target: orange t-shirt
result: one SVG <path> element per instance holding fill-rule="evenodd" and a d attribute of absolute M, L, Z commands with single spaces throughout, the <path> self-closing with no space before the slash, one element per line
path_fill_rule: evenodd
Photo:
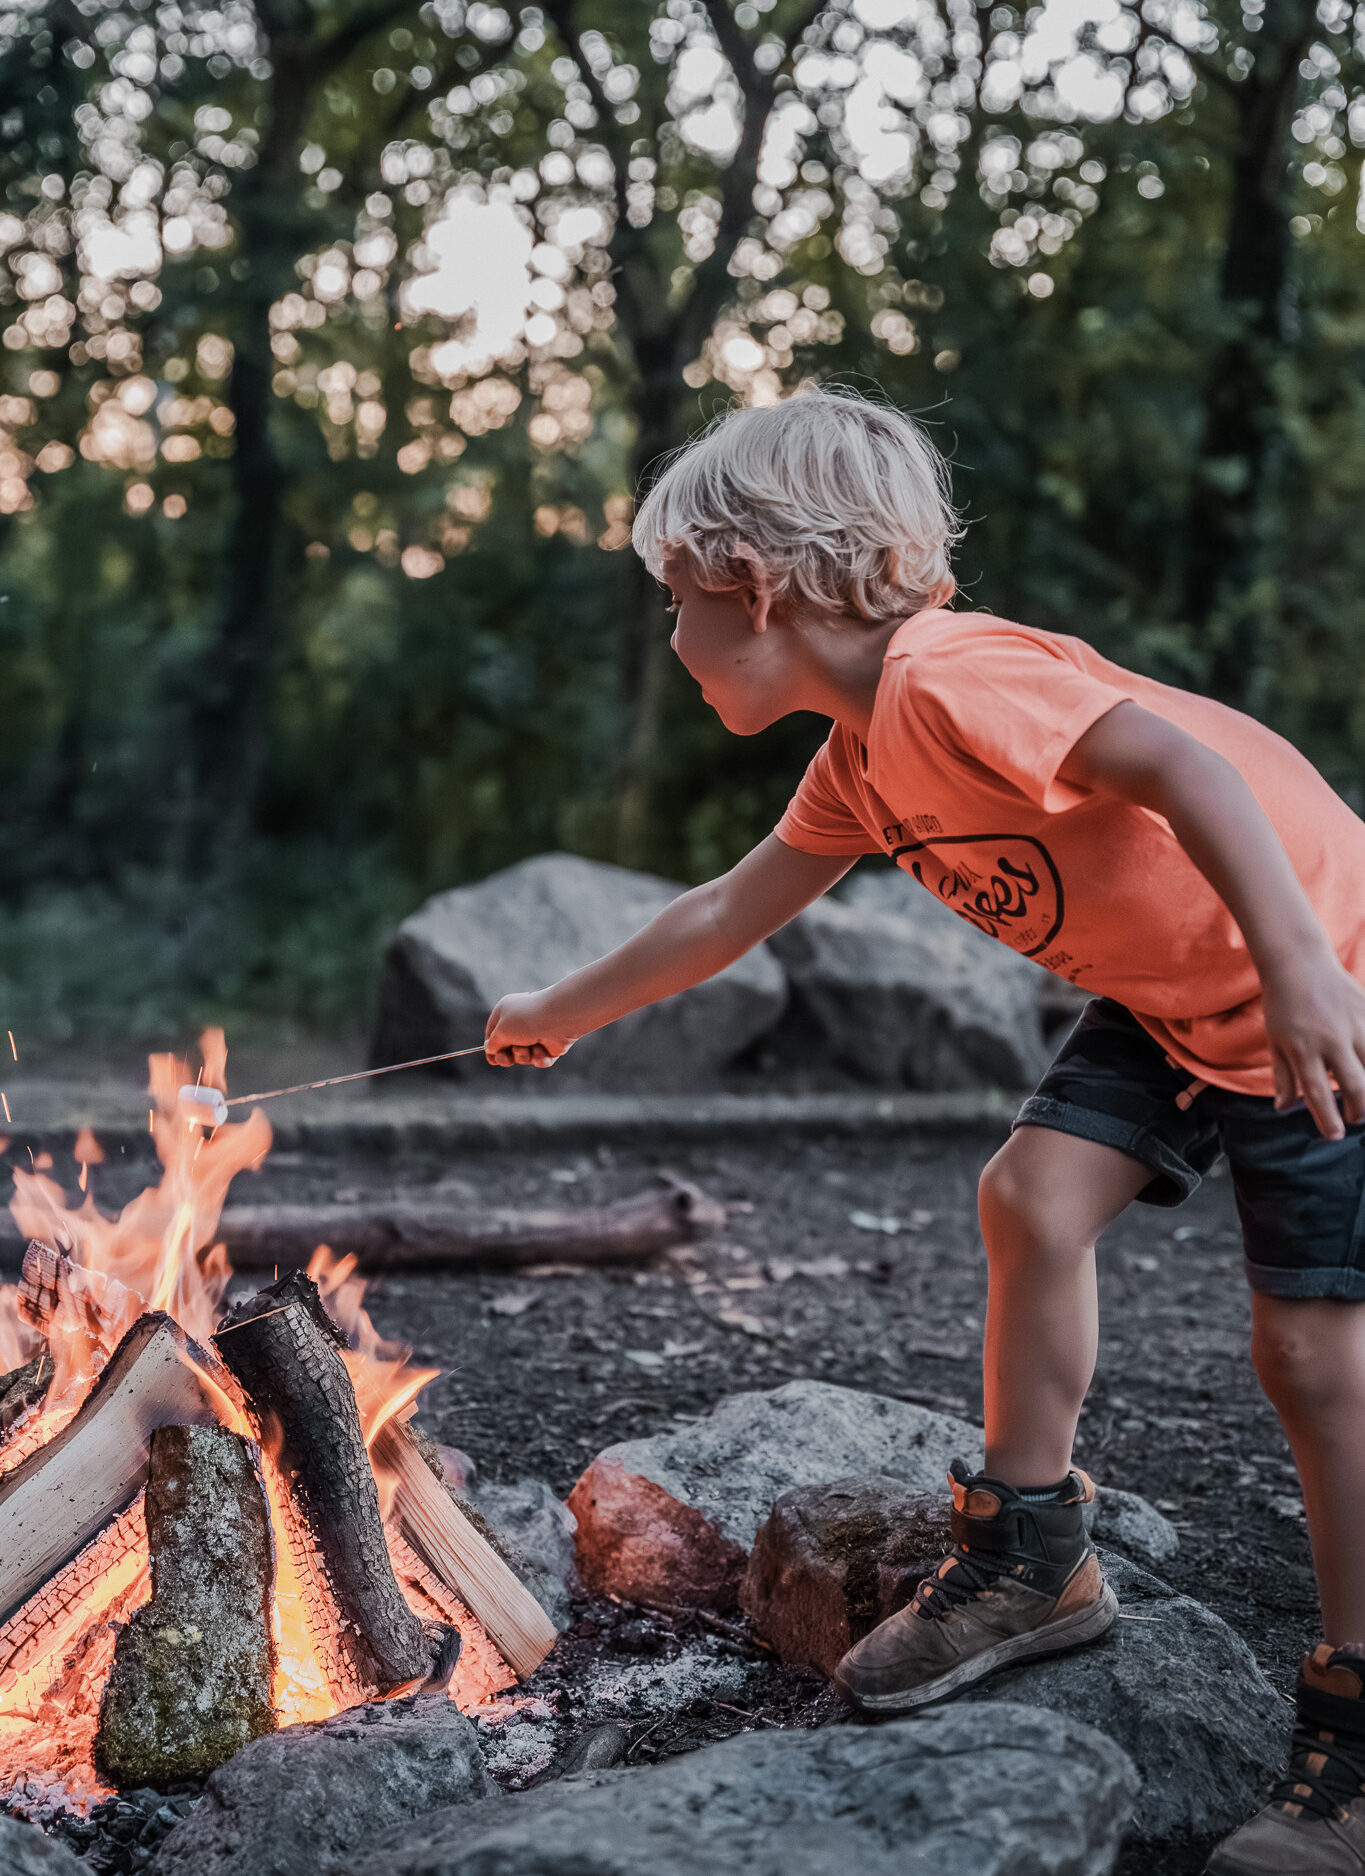
<path fill-rule="evenodd" d="M 989 615 L 929 610 L 905 622 L 888 644 L 865 747 L 853 732 L 837 724 L 808 769 L 776 831 L 786 845 L 815 854 L 885 853 L 972 924 L 1064 978 L 1125 1004 L 1167 1053 L 1199 1078 L 1225 1089 L 1263 1096 L 1275 1093 L 1257 973 L 1232 915 L 1156 812 L 1059 781 L 1057 771 L 1081 735 L 1120 701 L 1131 700 L 1184 730 L 1234 763 L 1273 824 L 1344 965 L 1365 983 L 1365 825 L 1288 742 L 1245 714 L 1115 666 L 1078 639 L 1021 626 Z"/>

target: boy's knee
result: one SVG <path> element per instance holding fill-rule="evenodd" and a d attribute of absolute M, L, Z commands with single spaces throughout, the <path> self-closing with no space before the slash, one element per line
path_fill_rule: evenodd
<path fill-rule="evenodd" d="M 1333 1358 L 1335 1337 L 1322 1335 L 1321 1303 L 1287 1303 L 1258 1299 L 1252 1338 L 1252 1355 L 1256 1373 L 1267 1396 L 1277 1405 L 1308 1412 L 1341 1405 L 1353 1374 L 1344 1377 L 1340 1363 Z"/>
<path fill-rule="evenodd" d="M 1011 1141 L 993 1156 L 981 1173 L 978 1186 L 979 1213 L 991 1256 L 1009 1252 L 1011 1248 L 1050 1249 L 1062 1248 L 1062 1241 L 1071 1236 L 1060 1209 L 1047 1193 L 1046 1186 L 1032 1176 Z"/>

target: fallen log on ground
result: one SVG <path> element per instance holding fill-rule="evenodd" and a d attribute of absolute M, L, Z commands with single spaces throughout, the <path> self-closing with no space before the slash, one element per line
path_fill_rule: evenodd
<path fill-rule="evenodd" d="M 69 1424 L 14 1469 L 0 1485 L 0 1621 L 72 1557 L 143 1488 L 152 1430 L 168 1424 L 218 1425 L 226 1394 L 213 1376 L 218 1364 L 163 1313 L 147 1312 L 121 1340 L 86 1399 Z"/>
<path fill-rule="evenodd" d="M 503 1208 L 472 1214 L 448 1202 L 404 1201 L 381 1205 L 274 1205 L 226 1207 L 216 1234 L 236 1267 L 305 1268 L 319 1243 L 325 1243 L 339 1256 L 354 1255 L 362 1272 L 414 1268 L 510 1267 L 555 1262 L 607 1265 L 642 1261 L 682 1243 L 695 1241 L 724 1227 L 725 1208 L 688 1181 L 673 1180 L 610 1205 L 530 1210 Z"/>
<path fill-rule="evenodd" d="M 405 1601 L 391 1568 L 374 1478 L 364 1440 L 353 1387 L 339 1351 L 345 1340 L 323 1309 L 314 1284 L 295 1273 L 237 1305 L 214 1335 L 214 1347 L 245 1393 L 264 1448 L 286 1484 L 286 1523 L 309 1609 L 309 1625 L 335 1695 L 348 1704 L 430 1675 L 440 1646 Z"/>

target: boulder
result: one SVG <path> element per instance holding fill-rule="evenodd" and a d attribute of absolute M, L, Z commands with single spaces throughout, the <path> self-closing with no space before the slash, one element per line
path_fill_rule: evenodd
<path fill-rule="evenodd" d="M 1131 1757 L 1144 1781 L 1132 1823 L 1148 1839 L 1216 1836 L 1238 1825 L 1256 1808 L 1267 1776 L 1283 1763 L 1292 1722 L 1292 1706 L 1271 1687 L 1246 1643 L 1213 1612 L 1115 1553 L 1103 1553 L 1104 1568 L 1121 1602 L 1121 1619 L 1109 1635 L 1091 1647 L 1011 1669 L 959 1698 L 986 1703 L 1014 1699 L 1053 1710 L 1101 1730 Z"/>
<path fill-rule="evenodd" d="M 773 936 L 768 943 L 786 972 L 791 996 L 786 1014 L 768 1041 L 780 1060 L 789 1053 L 809 1063 L 828 1062 L 857 1079 L 882 1086 L 945 1090 L 1032 1086 L 1048 1062 L 1038 1001 L 1040 968 L 954 914 L 915 881 L 896 870 L 858 875 L 842 900 L 822 899 Z"/>
<path fill-rule="evenodd" d="M 753 1621 L 756 1633 L 789 1664 L 815 1668 L 828 1677 L 845 1651 L 910 1600 L 920 1579 L 939 1564 L 950 1541 L 947 1505 L 942 1495 L 917 1492 L 895 1478 L 858 1476 L 783 1493 L 757 1533 L 740 1590 L 740 1605 Z"/>
<path fill-rule="evenodd" d="M 578 1523 L 576 1539 L 580 1575 L 589 1587 L 629 1600 L 664 1607 L 733 1607 L 758 1526 L 783 1492 L 860 1472 L 886 1474 L 922 1491 L 942 1493 L 944 1473 L 952 1457 L 980 1450 L 980 1432 L 963 1421 L 902 1401 L 810 1380 L 794 1380 L 775 1390 L 724 1397 L 706 1419 L 642 1439 L 619 1443 L 599 1454 L 582 1474 L 567 1502 Z"/>
<path fill-rule="evenodd" d="M 1117 1550 L 1145 1564 L 1158 1565 L 1171 1561 L 1180 1546 L 1176 1528 L 1147 1500 L 1138 1494 L 1107 1486 L 1097 1486 L 1095 1497 L 1086 1513 L 1087 1528 L 1096 1544 Z"/>
<path fill-rule="evenodd" d="M 67 1845 L 45 1835 L 37 1825 L 0 1814 L 0 1876 L 88 1876 L 89 1866 L 78 1858 Z"/>
<path fill-rule="evenodd" d="M 1001 1673 L 958 1698 L 989 1703 L 1004 1699 L 1057 1711 L 1106 1733 L 1130 1756 L 1144 1782 L 1133 1822 L 1150 1839 L 1217 1834 L 1234 1826 L 1253 1810 L 1259 1786 L 1283 1753 L 1290 1711 L 1265 1679 L 1246 1644 L 1215 1614 L 1113 1552 L 1104 1552 L 1104 1568 L 1122 1603 L 1122 1618 L 1108 1636 L 1092 1646 Z M 949 1533 L 941 1502 L 917 1496 L 892 1479 L 858 1479 L 785 1494 L 757 1536 L 740 1597 L 758 1632 L 785 1661 L 830 1673 L 843 1651 L 910 1598 L 915 1582 L 940 1558 Z"/>
<path fill-rule="evenodd" d="M 477 1043 L 493 1006 L 505 993 L 543 988 L 618 945 L 639 930 L 685 888 L 649 875 L 560 853 L 523 861 L 478 883 L 439 894 L 402 923 L 386 954 L 371 1060 L 377 1066 Z M 787 998 L 783 972 L 761 945 L 724 971 L 692 989 L 628 1016 L 576 1044 L 558 1074 L 610 1086 L 686 1087 L 722 1069 L 776 1022 Z M 495 1073 L 474 1057 L 449 1068 L 465 1077 Z"/>
<path fill-rule="evenodd" d="M 590 1462 L 567 1501 L 575 1520 L 579 1574 L 587 1587 L 634 1602 L 665 1608 L 724 1608 L 735 1605 L 756 1531 L 785 1491 L 876 1475 L 947 1503 L 944 1476 L 953 1457 L 980 1464 L 982 1432 L 963 1420 L 906 1402 L 811 1380 L 794 1380 L 775 1390 L 724 1397 L 709 1417 L 680 1428 L 610 1446 Z M 1170 1555 L 1176 1543 L 1174 1529 L 1143 1499 L 1101 1488 L 1096 1497 L 1097 1533 L 1151 1561 Z M 1120 1512 L 1109 1518 L 1110 1496 L 1121 1500 Z"/>
<path fill-rule="evenodd" d="M 1102 1876 L 1111 1869 L 1137 1781 L 1121 1750 L 1088 1727 L 1025 1707 L 1004 1703 L 994 1707 L 959 1708 L 874 1729 L 777 1730 L 745 1735 L 642 1770 L 585 1771 L 514 1798 L 428 1818 L 415 1830 L 368 1844 L 362 1863 L 367 1876 L 666 1876 L 849 1876 Z"/>
<path fill-rule="evenodd" d="M 353 1870 L 350 1854 L 361 1841 L 376 1832 L 405 1825 L 431 1811 L 487 1797 L 496 1790 L 487 1772 L 474 1726 L 443 1696 L 413 1696 L 354 1708 L 322 1723 L 295 1725 L 257 1739 L 210 1776 L 200 1806 L 167 1836 L 149 1867 L 159 1876 L 312 1876 L 330 1861 Z"/>

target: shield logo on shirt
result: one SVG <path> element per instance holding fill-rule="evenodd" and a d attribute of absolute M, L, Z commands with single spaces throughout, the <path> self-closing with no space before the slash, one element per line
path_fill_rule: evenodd
<path fill-rule="evenodd" d="M 1027 956 L 1037 955 L 1055 940 L 1063 924 L 1064 900 L 1061 878 L 1045 845 L 1033 837 L 1011 834 L 937 837 L 931 842 L 914 842 L 893 847 L 891 857 L 952 910 L 982 931 Z"/>

